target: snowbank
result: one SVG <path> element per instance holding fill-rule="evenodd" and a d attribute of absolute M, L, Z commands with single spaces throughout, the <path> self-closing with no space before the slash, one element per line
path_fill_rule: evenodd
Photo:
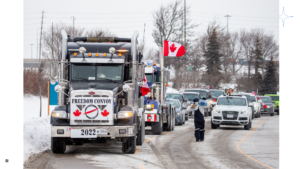
<path fill-rule="evenodd" d="M 47 98 L 42 98 L 42 117 L 39 117 L 40 104 L 39 97 L 35 96 L 31 96 L 33 97 L 24 97 L 23 100 L 24 105 L 23 110 L 23 115 L 24 119 L 23 124 L 23 143 L 24 147 L 23 162 L 27 161 L 30 156 L 41 152 L 50 149 L 50 142 L 51 137 L 50 133 L 51 129 L 50 124 L 50 120 L 48 116 L 48 102 Z"/>
<path fill-rule="evenodd" d="M 166 93 L 178 93 L 180 92 L 176 89 L 169 87 L 167 87 Z"/>

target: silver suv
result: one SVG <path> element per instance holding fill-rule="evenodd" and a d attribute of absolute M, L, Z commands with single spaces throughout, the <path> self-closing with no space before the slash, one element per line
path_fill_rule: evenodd
<path fill-rule="evenodd" d="M 243 125 L 245 130 L 250 130 L 252 126 L 251 127 L 252 119 L 252 111 L 251 107 L 249 107 L 246 96 L 220 96 L 217 101 L 217 103 L 212 112 L 211 125 L 212 129 L 216 129 L 221 125 L 234 125 L 236 126 Z"/>

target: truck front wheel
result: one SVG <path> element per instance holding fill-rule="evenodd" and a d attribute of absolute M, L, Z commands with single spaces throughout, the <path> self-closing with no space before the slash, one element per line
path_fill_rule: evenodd
<path fill-rule="evenodd" d="M 144 118 L 144 114 L 143 114 L 141 122 L 141 127 L 138 131 L 137 136 L 137 141 L 136 139 L 137 143 L 135 144 L 139 145 L 142 145 L 144 141 L 145 133 L 145 125 Z"/>
<path fill-rule="evenodd" d="M 122 152 L 127 154 L 131 154 L 135 153 L 136 149 L 136 137 L 129 137 L 127 138 L 123 138 L 122 141 Z"/>
<path fill-rule="evenodd" d="M 158 115 L 159 117 L 159 122 L 153 122 L 151 125 L 151 129 L 153 134 L 161 135 L 162 134 L 163 124 L 163 117 L 162 119 L 163 114 L 162 113 Z"/>
<path fill-rule="evenodd" d="M 51 149 L 53 153 L 64 153 L 66 149 L 66 143 L 65 138 L 61 137 L 51 137 Z"/>

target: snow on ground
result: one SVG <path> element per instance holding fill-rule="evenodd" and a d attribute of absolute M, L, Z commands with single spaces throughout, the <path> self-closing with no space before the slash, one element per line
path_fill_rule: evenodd
<path fill-rule="evenodd" d="M 169 87 L 167 87 L 166 93 L 178 93 L 180 92 L 176 89 Z"/>
<path fill-rule="evenodd" d="M 40 103 L 39 97 L 35 96 L 28 97 L 24 96 L 23 101 L 23 115 L 24 119 L 23 124 L 23 141 L 24 147 L 23 162 L 25 162 L 31 155 L 39 153 L 46 150 L 50 149 L 50 143 L 51 139 L 50 130 L 51 132 L 50 121 L 48 115 L 47 116 L 48 110 L 48 99 L 46 98 L 42 98 L 42 117 L 39 117 Z"/>

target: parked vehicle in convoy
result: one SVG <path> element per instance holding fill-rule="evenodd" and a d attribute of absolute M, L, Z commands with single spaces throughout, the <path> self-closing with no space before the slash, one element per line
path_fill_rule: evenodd
<path fill-rule="evenodd" d="M 274 104 L 271 97 L 269 96 L 259 96 L 262 101 L 267 107 L 268 108 L 264 108 L 261 102 L 261 114 L 270 114 L 270 116 L 274 116 L 275 110 Z"/>
<path fill-rule="evenodd" d="M 59 82 L 55 89 L 58 94 L 58 105 L 51 113 L 51 149 L 53 153 L 64 153 L 68 144 L 96 143 L 101 142 L 122 141 L 122 153 L 135 153 L 136 149 L 136 145 L 141 145 L 144 141 L 145 132 L 144 125 L 144 111 L 143 98 L 140 94 L 140 87 L 143 83 L 145 65 L 141 62 L 142 56 L 138 51 L 137 45 L 138 31 L 134 32 L 131 38 L 106 37 L 76 37 L 72 39 L 67 34 L 65 30 L 61 30 L 62 37 L 61 56 L 59 63 L 55 62 L 51 62 L 51 83 Z"/>
<path fill-rule="evenodd" d="M 150 88 L 150 93 L 147 94 L 144 99 L 145 111 L 145 126 L 151 126 L 151 130 L 153 134 L 161 135 L 163 130 L 170 131 L 174 130 L 175 122 L 175 108 L 169 103 L 165 103 L 166 95 L 166 85 L 169 80 L 169 76 L 170 72 L 166 69 L 155 63 L 151 60 L 146 60 L 142 63 L 147 63 L 147 66 L 145 68 L 145 75 L 147 79 L 147 83 Z M 162 79 L 162 73 L 163 72 L 164 76 Z"/>
<path fill-rule="evenodd" d="M 239 94 L 235 94 L 233 95 L 240 96 L 245 96 L 247 98 L 248 106 L 251 107 L 252 113 L 252 119 L 254 119 L 257 113 L 258 112 L 254 111 L 254 105 L 250 100 L 250 96 L 251 98 L 252 94 L 242 93 L 237 93 Z"/>
<path fill-rule="evenodd" d="M 210 116 L 211 114 L 211 109 L 212 111 L 211 104 L 212 96 L 210 90 L 204 89 L 186 89 L 185 92 L 198 92 L 199 94 L 199 104 L 200 108 L 201 108 L 207 112 L 206 114 L 205 112 L 205 117 Z"/>
<path fill-rule="evenodd" d="M 175 99 L 179 100 L 182 108 L 183 110 L 183 111 L 187 112 L 188 101 L 189 100 L 184 98 L 183 94 L 179 93 L 166 93 L 166 98 Z M 185 120 L 189 121 L 187 120 L 189 120 L 189 117 L 188 113 L 185 113 Z"/>
<path fill-rule="evenodd" d="M 211 128 L 214 129 L 218 129 L 216 128 L 221 126 L 219 125 L 234 125 L 236 126 L 243 125 L 245 130 L 250 130 L 252 126 L 252 117 L 251 109 L 248 105 L 247 100 L 245 96 L 220 96 L 217 101 L 217 103 L 213 110 L 211 120 Z"/>
<path fill-rule="evenodd" d="M 192 106 L 190 105 L 193 104 L 193 100 L 194 98 L 198 98 L 199 100 L 199 93 L 195 92 L 184 92 L 182 93 L 184 97 L 184 98 L 188 100 L 189 104 L 188 102 L 188 106 Z M 190 114 L 188 115 L 190 116 L 194 115 L 192 113 L 192 111 L 190 111 L 186 113 Z"/>
<path fill-rule="evenodd" d="M 275 106 L 275 108 L 274 106 L 275 110 L 278 114 L 279 116 L 279 95 L 273 94 L 266 94 L 263 96 L 270 96 L 271 97 L 273 102 L 274 102 Z"/>
<path fill-rule="evenodd" d="M 185 124 L 185 117 L 187 113 L 185 112 L 187 111 L 183 111 L 183 110 L 179 101 L 180 100 L 172 99 L 166 99 L 166 103 L 169 103 L 176 108 L 175 123 L 176 124 L 182 125 Z"/>
<path fill-rule="evenodd" d="M 210 90 L 212 97 L 211 102 L 210 100 L 211 104 L 211 110 L 216 104 L 217 100 L 219 96 L 226 95 L 224 91 L 223 90 L 215 89 L 210 89 Z"/>
<path fill-rule="evenodd" d="M 256 118 L 260 118 L 261 116 L 261 111 L 260 113 L 261 109 L 261 104 L 258 99 L 257 96 L 253 95 L 251 96 L 250 97 L 250 102 L 254 104 L 253 105 L 254 111 L 257 113 L 254 113 Z"/>

